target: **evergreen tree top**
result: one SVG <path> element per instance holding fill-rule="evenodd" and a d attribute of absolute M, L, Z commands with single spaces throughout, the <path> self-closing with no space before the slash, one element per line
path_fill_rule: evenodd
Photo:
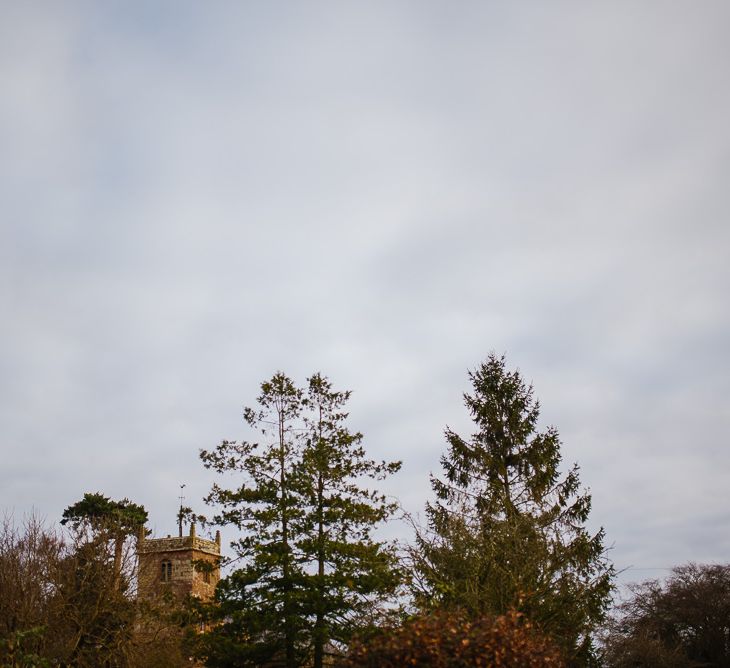
<path fill-rule="evenodd" d="M 67 507 L 63 513 L 61 524 L 65 525 L 70 523 L 75 529 L 85 522 L 96 528 L 113 528 L 128 533 L 134 533 L 147 522 L 148 514 L 143 505 L 136 504 L 125 498 L 119 501 L 115 501 L 101 493 L 85 493 L 81 500 Z"/>
<path fill-rule="evenodd" d="M 447 447 L 441 459 L 443 476 L 430 476 L 436 500 L 426 506 L 429 530 L 419 534 L 413 560 L 417 575 L 415 596 L 421 605 L 463 608 L 474 614 L 505 614 L 511 607 L 520 610 L 560 642 L 569 658 L 591 655 L 591 632 L 603 618 L 609 603 L 614 571 L 605 556 L 603 529 L 592 535 L 583 527 L 591 509 L 591 495 L 581 488 L 577 464 L 562 474 L 559 432 L 552 426 L 538 431 L 540 408 L 532 388 L 518 372 L 506 369 L 505 357 L 493 353 L 469 375 L 473 391 L 464 394 L 464 401 L 476 429 L 467 439 L 447 428 L 445 432 Z"/>

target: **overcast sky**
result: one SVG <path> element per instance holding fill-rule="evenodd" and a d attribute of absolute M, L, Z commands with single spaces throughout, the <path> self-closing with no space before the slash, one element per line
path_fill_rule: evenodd
<path fill-rule="evenodd" d="M 350 422 L 374 457 L 401 458 L 404 469 L 385 487 L 414 512 L 429 498 L 428 473 L 438 472 L 444 426 L 471 433 L 461 394 L 468 389 L 467 372 L 495 350 L 532 382 L 542 405 L 542 422 L 559 428 L 566 466 L 576 461 L 593 496 L 592 527 L 605 526 L 613 560 L 629 579 L 644 579 L 680 562 L 730 560 L 730 308 L 730 2 L 652 2 L 22 2 L 0 1 L 0 444 L 0 507 L 21 516 L 34 507 L 51 521 L 87 490 L 144 503 L 157 534 L 173 533 L 179 483 L 198 513 L 211 479 L 199 463 L 197 451 L 246 434 L 240 412 L 254 401 L 260 383 L 281 369 L 300 382 L 316 370 L 353 392 Z"/>

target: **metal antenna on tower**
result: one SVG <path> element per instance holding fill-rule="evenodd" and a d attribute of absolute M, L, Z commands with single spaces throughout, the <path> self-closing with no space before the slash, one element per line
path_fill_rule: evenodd
<path fill-rule="evenodd" d="M 184 499 L 183 490 L 186 486 L 184 483 L 180 485 L 180 497 L 179 495 L 180 503 L 180 507 L 178 515 L 179 529 L 179 537 L 182 538 L 183 534 L 183 501 Z"/>

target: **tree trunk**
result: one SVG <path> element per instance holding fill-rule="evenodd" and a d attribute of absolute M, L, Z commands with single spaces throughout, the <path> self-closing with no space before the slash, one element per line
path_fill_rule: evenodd
<path fill-rule="evenodd" d="M 324 587 L 325 563 L 323 507 L 323 482 L 321 473 L 320 472 L 318 482 L 317 514 L 318 518 L 318 564 L 316 614 L 314 630 L 314 668 L 323 668 L 325 636 L 324 603 Z"/>
<path fill-rule="evenodd" d="M 114 578 L 113 583 L 113 587 L 114 591 L 119 591 L 121 587 L 121 577 L 122 557 L 124 537 L 121 535 L 117 534 L 115 538 L 114 547 L 114 569 L 113 574 Z"/>
<path fill-rule="evenodd" d="M 284 599 L 283 603 L 285 642 L 285 662 L 286 668 L 296 668 L 295 647 L 295 633 L 291 605 L 291 584 L 290 557 L 288 537 L 288 522 L 286 466 L 285 432 L 284 423 L 285 417 L 282 409 L 279 413 L 279 436 L 280 454 L 279 458 L 280 470 L 281 507 L 281 519 L 283 556 L 282 571 L 284 583 Z"/>
<path fill-rule="evenodd" d="M 314 641 L 314 668 L 323 668 L 324 654 L 324 646 L 326 639 L 324 598 L 325 594 L 324 578 L 325 574 L 325 547 L 324 542 L 325 538 L 324 523 L 324 488 L 323 467 L 327 466 L 326 458 L 322 454 L 323 445 L 322 430 L 322 408 L 320 404 L 319 411 L 319 424 L 316 462 L 317 470 L 317 497 L 316 504 L 318 540 L 317 563 L 318 567 L 317 580 L 317 597 L 315 609 L 316 613 L 313 637 Z"/>

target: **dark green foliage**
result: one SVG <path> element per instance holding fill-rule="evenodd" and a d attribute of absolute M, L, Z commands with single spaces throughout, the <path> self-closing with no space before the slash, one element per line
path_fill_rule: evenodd
<path fill-rule="evenodd" d="M 309 380 L 308 392 L 304 404 L 307 410 L 304 422 L 305 445 L 297 477 L 301 502 L 306 510 L 299 523 L 300 537 L 297 543 L 303 563 L 313 565 L 316 571 L 308 571 L 305 587 L 305 609 L 314 616 L 312 640 L 314 652 L 314 668 L 323 666 L 326 643 L 334 642 L 347 643 L 353 631 L 383 595 L 392 594 L 400 582 L 401 576 L 396 566 L 397 560 L 393 550 L 372 540 L 372 528 L 393 514 L 397 505 L 386 501 L 385 497 L 360 486 L 361 478 L 382 478 L 399 470 L 401 462 L 385 463 L 367 459 L 361 443 L 363 434 L 350 432 L 345 423 L 348 416 L 343 410 L 350 396 L 350 392 L 335 392 L 327 379 L 316 373 Z"/>
<path fill-rule="evenodd" d="M 279 663 L 288 666 L 300 665 L 304 639 L 305 623 L 299 611 L 303 574 L 294 550 L 293 524 L 302 515 L 293 486 L 293 471 L 301 456 L 295 421 L 301 411 L 302 393 L 283 373 L 262 384 L 257 409 L 245 408 L 243 417 L 250 427 L 259 431 L 267 439 L 264 443 L 224 441 L 213 451 L 201 451 L 201 458 L 205 466 L 221 473 L 236 472 L 243 475 L 239 487 L 227 489 L 215 484 L 206 501 L 222 508 L 212 521 L 220 525 L 231 524 L 241 531 L 241 536 L 232 545 L 244 565 L 218 586 L 217 597 L 221 604 L 220 612 L 231 611 L 233 620 L 211 630 L 226 645 L 235 646 L 235 657 L 227 654 L 220 660 L 208 655 L 208 665 L 260 665 Z"/>
<path fill-rule="evenodd" d="M 61 525 L 70 524 L 73 528 L 78 528 L 85 524 L 90 525 L 94 530 L 113 531 L 133 536 L 146 523 L 148 515 L 143 506 L 136 504 L 125 498 L 120 501 L 114 501 L 102 494 L 98 493 L 85 493 L 82 499 L 64 510 Z"/>
<path fill-rule="evenodd" d="M 666 581 L 651 580 L 631 586 L 631 597 L 620 605 L 609 623 L 604 641 L 604 663 L 613 668 L 625 668 L 639 666 L 662 668 L 717 667 L 730 665 L 730 565 L 699 565 L 691 563 L 674 568 Z"/>
<path fill-rule="evenodd" d="M 591 632 L 603 618 L 610 598 L 613 568 L 605 561 L 602 530 L 592 536 L 583 528 L 591 507 L 590 496 L 581 490 L 576 465 L 563 477 L 558 469 L 561 460 L 559 435 L 553 427 L 537 432 L 539 405 L 534 399 L 532 387 L 525 384 L 518 372 L 507 372 L 504 359 L 492 354 L 470 377 L 474 393 L 463 395 L 477 431 L 467 440 L 447 428 L 448 451 L 441 459 L 445 477 L 431 477 L 437 500 L 426 507 L 430 531 L 420 534 L 415 555 L 415 590 L 419 605 L 463 608 L 471 614 L 505 614 L 511 607 L 525 613 L 537 626 L 561 643 L 567 656 L 577 663 L 586 662 L 591 652 Z"/>
<path fill-rule="evenodd" d="M 246 424 L 262 433 L 262 443 L 225 441 L 214 450 L 200 452 L 204 465 L 222 474 L 235 473 L 241 476 L 231 490 L 216 483 L 206 501 L 221 507 L 213 522 L 234 525 L 242 534 L 232 545 L 240 561 L 240 567 L 218 585 L 216 606 L 202 606 L 204 614 L 217 623 L 197 641 L 197 652 L 210 666 L 301 665 L 311 662 L 321 667 L 326 646 L 333 641 L 345 641 L 377 601 L 397 586 L 398 574 L 392 549 L 371 540 L 372 527 L 392 514 L 395 507 L 378 494 L 361 488 L 357 481 L 363 477 L 380 478 L 398 469 L 398 464 L 375 463 L 365 458 L 360 433 L 351 434 L 345 424 L 347 415 L 342 409 L 350 394 L 334 392 L 326 379 L 316 374 L 309 381 L 307 394 L 298 388 L 281 372 L 263 385 L 257 409 L 244 409 Z"/>
<path fill-rule="evenodd" d="M 26 630 L 17 630 L 7 634 L 0 635 L 0 666 L 16 668 L 48 668 L 52 665 L 48 659 L 36 653 L 36 650 L 44 644 L 45 627 L 40 626 L 30 628 Z"/>

